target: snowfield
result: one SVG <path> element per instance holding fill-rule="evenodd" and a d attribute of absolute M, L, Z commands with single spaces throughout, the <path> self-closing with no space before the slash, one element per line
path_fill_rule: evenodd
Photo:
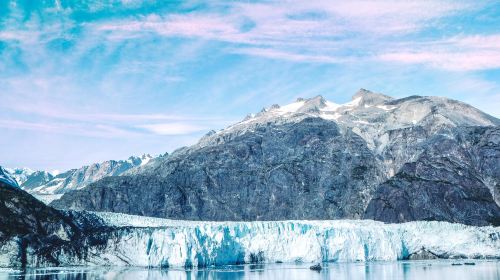
<path fill-rule="evenodd" d="M 111 213 L 94 213 L 110 224 L 119 228 L 112 233 L 106 245 L 87 248 L 86 259 L 78 259 L 62 251 L 58 258 L 63 265 L 124 265 L 154 267 L 179 267 L 223 265 L 261 262 L 265 263 L 284 262 L 324 262 L 395 260 L 407 259 L 411 254 L 424 250 L 444 258 L 500 258 L 500 227 L 478 227 L 442 222 L 412 222 L 401 224 L 389 224 L 368 220 L 302 221 L 230 222 L 213 222 L 179 221 Z"/>

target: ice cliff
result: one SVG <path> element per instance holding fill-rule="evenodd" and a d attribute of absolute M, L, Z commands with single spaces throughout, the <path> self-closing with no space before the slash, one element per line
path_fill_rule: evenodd
<path fill-rule="evenodd" d="M 113 232 L 108 233 L 106 245 L 90 246 L 78 255 L 62 250 L 54 253 L 61 265 L 126 265 L 156 267 L 181 267 L 222 265 L 248 263 L 367 261 L 407 259 L 424 251 L 439 258 L 500 258 L 500 227 L 478 227 L 442 222 L 411 222 L 400 224 L 388 224 L 367 220 L 243 222 L 202 222 L 180 221 L 107 213 L 95 213 L 108 224 L 117 227 Z"/>

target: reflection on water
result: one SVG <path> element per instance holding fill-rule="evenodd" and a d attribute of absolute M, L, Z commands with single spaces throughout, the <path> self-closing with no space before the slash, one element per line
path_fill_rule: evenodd
<path fill-rule="evenodd" d="M 307 264 L 283 264 L 231 266 L 216 268 L 186 270 L 178 269 L 161 270 L 157 269 L 133 268 L 113 268 L 73 267 L 27 270 L 26 271 L 0 270 L 0 280 L 7 279 L 60 279 L 64 280 L 97 279 L 130 279 L 134 280 L 147 279 L 176 279 L 180 280 L 201 279 L 215 279 L 219 280 L 236 279 L 257 279 L 261 280 L 274 279 L 400 279 L 422 279 L 426 280 L 441 279 L 449 279 L 460 280 L 474 279 L 495 280 L 500 279 L 500 261 L 471 261 L 476 265 L 465 265 L 466 261 L 429 261 L 395 262 L 345 263 L 336 263 L 324 264 L 324 269 L 320 272 L 310 270 Z"/>

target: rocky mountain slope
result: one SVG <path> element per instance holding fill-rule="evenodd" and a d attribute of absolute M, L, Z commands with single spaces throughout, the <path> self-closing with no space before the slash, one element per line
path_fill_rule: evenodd
<path fill-rule="evenodd" d="M 217 220 L 247 220 L 312 219 L 330 219 L 338 217 L 360 218 L 377 184 L 384 178 L 378 167 L 378 161 L 360 136 L 348 131 L 344 132 L 333 122 L 317 118 L 305 118 L 298 123 L 272 124 L 258 131 L 235 136 L 218 145 L 209 145 L 169 156 L 170 160 L 160 162 L 155 169 L 142 171 L 141 175 L 135 175 L 106 178 L 88 189 L 72 193 L 54 204 L 60 207 L 62 202 L 69 198 L 73 203 L 71 208 L 103 210 L 153 216 L 198 220 L 207 217 Z"/>
<path fill-rule="evenodd" d="M 62 260 L 60 258 L 62 252 L 77 259 L 84 257 L 86 251 L 85 247 L 106 244 L 107 240 L 106 233 L 113 229 L 107 226 L 98 218 L 86 213 L 64 212 L 54 209 L 41 202 L 17 186 L 0 181 L 0 267 L 52 266 L 60 265 Z"/>
<path fill-rule="evenodd" d="M 32 249 L 38 255 L 50 258 L 50 256 L 45 255 L 46 248 L 54 244 L 69 241 L 75 231 L 73 226 L 69 223 L 59 211 L 45 205 L 18 187 L 16 181 L 13 185 L 0 180 L 0 262 L 9 264 L 9 266 L 23 266 L 27 259 L 26 248 Z"/>
<path fill-rule="evenodd" d="M 404 164 L 397 174 L 379 186 L 367 209 L 365 218 L 380 220 L 388 222 L 402 222 L 410 220 L 441 220 L 481 225 L 491 224 L 500 225 L 499 205 L 500 199 L 500 127 L 467 127 L 454 130 L 454 135 L 436 135 L 427 141 L 425 149 L 415 161 Z"/>
<path fill-rule="evenodd" d="M 209 133 L 195 145 L 177 150 L 168 157 L 127 172 L 126 176 L 104 178 L 84 189 L 66 194 L 52 205 L 62 208 L 119 212 L 169 218 L 203 220 L 250 220 L 372 218 L 384 221 L 446 220 L 479 225 L 496 224 L 500 215 L 498 196 L 500 185 L 498 143 L 495 136 L 499 129 L 500 121 L 466 104 L 453 100 L 437 97 L 414 96 L 398 99 L 361 89 L 349 103 L 338 105 L 319 97 L 300 100 L 285 106 L 274 105 L 223 130 Z M 399 201 L 394 192 L 407 199 L 406 206 L 399 209 Z M 436 211 L 428 211 L 418 205 L 426 205 Z M 397 185 L 396 192 L 387 188 Z M 426 214 L 415 214 L 420 210 Z M 490 163 L 479 167 L 482 162 Z"/>
<path fill-rule="evenodd" d="M 16 179 L 23 190 L 30 191 L 41 186 L 43 186 L 47 184 L 52 181 L 55 177 L 56 176 L 46 171 L 33 171 L 26 176 L 26 180 L 22 181 L 19 181 L 16 177 Z"/>

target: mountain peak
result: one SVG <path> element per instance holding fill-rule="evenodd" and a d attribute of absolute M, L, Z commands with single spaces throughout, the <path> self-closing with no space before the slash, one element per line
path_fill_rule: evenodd
<path fill-rule="evenodd" d="M 384 103 L 386 101 L 393 100 L 393 98 L 389 96 L 382 94 L 373 92 L 363 88 L 361 88 L 352 98 L 352 100 L 360 99 L 360 105 L 371 105 Z"/>
<path fill-rule="evenodd" d="M 309 98 L 303 98 L 301 97 L 297 98 L 295 102 L 302 102 L 306 103 L 319 102 L 323 102 L 323 103 L 327 101 L 322 95 L 317 95 L 317 96 Z"/>
<path fill-rule="evenodd" d="M 326 105 L 327 100 L 319 94 L 318 96 L 304 100 L 304 105 L 300 107 L 301 108 L 297 111 L 304 113 L 317 112 L 321 109 L 327 106 Z"/>

